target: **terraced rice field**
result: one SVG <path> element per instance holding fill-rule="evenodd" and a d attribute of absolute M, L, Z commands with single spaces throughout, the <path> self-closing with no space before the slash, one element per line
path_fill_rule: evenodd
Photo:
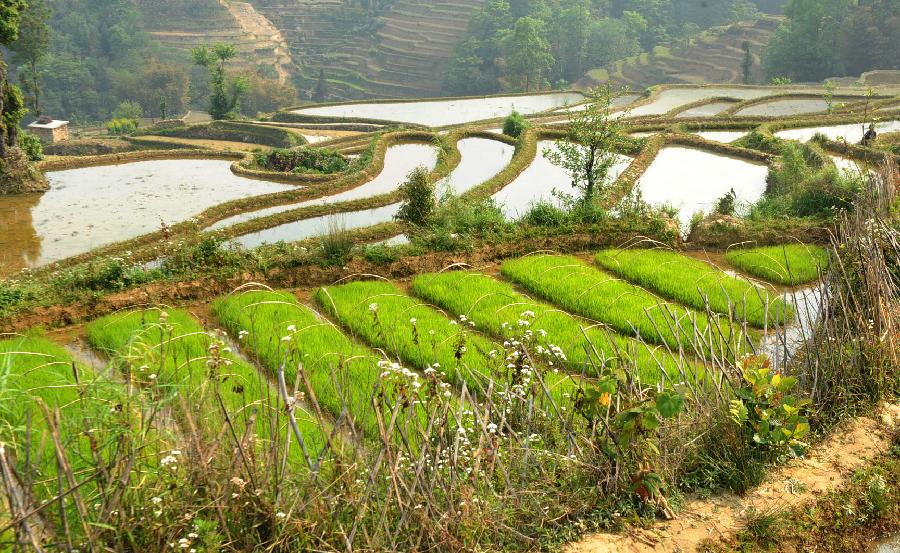
<path fill-rule="evenodd" d="M 519 292 L 510 284 L 476 272 L 449 271 L 443 273 L 420 275 L 413 280 L 412 289 L 416 294 L 450 313 L 460 313 L 479 330 L 504 341 L 513 340 L 525 330 L 531 337 L 539 351 L 552 351 L 560 347 L 567 357 L 561 362 L 577 374 L 583 373 L 592 376 L 618 366 L 635 366 L 645 382 L 654 383 L 670 379 L 679 382 L 697 375 L 696 368 L 672 357 L 662 348 L 656 348 L 621 336 L 585 319 L 580 319 L 546 303 L 536 301 Z"/>
<path fill-rule="evenodd" d="M 43 195 L 26 195 L 3 197 L 0 201 L 0 251 L 4 252 L 0 272 L 38 266 L 90 251 L 95 248 L 158 230 L 162 221 L 169 225 L 186 220 L 209 207 L 231 200 L 290 190 L 293 186 L 238 177 L 230 171 L 230 161 L 206 160 L 159 160 L 69 170 L 47 173 L 52 188 Z"/>
<path fill-rule="evenodd" d="M 268 378 L 273 379 L 282 371 L 287 382 L 300 384 L 297 388 L 311 390 L 320 405 L 336 420 L 349 417 L 366 436 L 373 438 L 378 434 L 376 421 L 372 415 L 373 394 L 382 371 L 379 364 L 383 357 L 353 341 L 310 308 L 299 303 L 290 293 L 246 289 L 213 302 L 212 311 L 232 336 L 236 336 L 244 351 L 255 359 L 266 372 Z"/>
<path fill-rule="evenodd" d="M 649 342 L 668 346 L 676 351 L 686 350 L 702 356 L 707 346 L 696 341 L 695 336 L 709 336 L 729 342 L 733 340 L 742 341 L 741 329 L 724 318 L 709 319 L 705 314 L 667 302 L 645 290 L 589 265 L 575 257 L 558 255 L 535 255 L 503 263 L 502 274 L 531 293 L 551 301 L 570 312 L 607 325 L 625 336 L 639 336 Z"/>
<path fill-rule="evenodd" d="M 446 189 L 457 195 L 462 194 L 474 187 L 490 179 L 505 168 L 512 158 L 515 151 L 515 146 L 498 141 L 479 138 L 468 138 L 459 141 L 457 145 L 461 155 L 460 163 L 447 178 L 437 184 L 437 188 L 439 192 Z"/>
<path fill-rule="evenodd" d="M 693 215 L 698 212 L 711 213 L 714 209 L 717 201 L 731 190 L 735 191 L 738 203 L 755 203 L 765 191 L 768 166 L 752 163 L 740 159 L 708 153 L 698 149 L 679 147 L 666 147 L 660 151 L 656 158 L 638 182 L 645 200 L 652 205 L 671 205 L 679 210 L 678 217 L 683 230 L 688 230 Z"/>
<path fill-rule="evenodd" d="M 554 141 L 539 141 L 537 145 L 537 154 L 531 165 L 514 180 L 493 196 L 497 204 L 501 206 L 507 219 L 515 219 L 525 214 L 531 206 L 543 202 L 558 205 L 560 200 L 554 195 L 554 189 L 567 194 L 572 194 L 571 179 L 566 171 L 553 163 L 546 157 L 545 152 L 558 150 Z M 623 171 L 627 169 L 633 159 L 620 155 L 608 174 L 609 182 L 614 182 Z"/>
<path fill-rule="evenodd" d="M 595 259 L 601 267 L 633 283 L 648 289 L 668 299 L 701 311 L 708 309 L 724 315 L 733 314 L 757 327 L 763 327 L 776 323 L 782 324 L 793 316 L 793 310 L 779 298 L 770 296 L 768 292 L 746 280 L 728 275 L 720 269 L 702 261 L 690 258 L 672 251 L 658 249 L 654 250 L 608 250 L 598 253 Z"/>
<path fill-rule="evenodd" d="M 437 150 L 431 146 L 420 144 L 402 144 L 388 148 L 385 154 L 384 168 L 376 177 L 361 185 L 341 193 L 330 195 L 317 199 L 248 212 L 216 222 L 208 230 L 217 230 L 247 221 L 313 205 L 338 203 L 390 193 L 398 189 L 411 171 L 418 167 L 433 168 L 437 162 Z"/>
<path fill-rule="evenodd" d="M 290 459 L 295 469 L 302 468 L 307 462 L 298 447 L 286 452 L 280 451 L 283 443 L 288 444 L 289 420 L 277 410 L 279 394 L 274 379 L 268 379 L 251 365 L 236 356 L 224 340 L 214 338 L 187 312 L 178 309 L 141 311 L 113 315 L 97 320 L 88 327 L 86 332 L 89 343 L 112 360 L 113 367 L 130 381 L 161 389 L 164 394 L 177 393 L 178 401 L 186 402 L 198 418 L 194 421 L 178 421 L 192 428 L 199 428 L 209 439 L 229 430 L 243 434 L 247 428 L 252 426 L 259 450 L 276 454 L 278 460 L 283 452 Z M 309 412 L 300 409 L 294 412 L 298 427 L 311 451 L 319 451 L 327 440 L 321 426 Z"/>
<path fill-rule="evenodd" d="M 353 119 L 376 120 L 418 124 L 434 127 L 478 121 L 506 116 L 514 110 L 524 114 L 533 114 L 583 102 L 585 97 L 578 93 L 566 92 L 512 96 L 493 96 L 482 98 L 409 102 L 389 102 L 348 104 L 303 108 L 292 112 L 299 115 L 320 116 Z"/>
<path fill-rule="evenodd" d="M 7 337 L 0 341 L 0 440 L 14 459 L 29 461 L 37 500 L 46 502 L 57 494 L 58 478 L 66 478 L 57 461 L 56 446 L 69 453 L 69 469 L 78 474 L 91 465 L 92 445 L 84 429 L 94 429 L 98 456 L 105 459 L 114 444 L 103 441 L 127 429 L 127 418 L 120 413 L 125 400 L 124 390 L 110 380 L 73 360 L 63 348 L 47 339 L 37 336 Z M 51 414 L 58 409 L 58 418 Z"/>
<path fill-rule="evenodd" d="M 768 281 L 777 283 L 787 286 L 798 286 L 817 280 L 823 271 L 827 269 L 829 264 L 829 256 L 824 249 L 814 246 L 799 244 L 786 244 L 788 245 L 764 247 L 748 249 L 734 249 L 725 254 L 725 258 L 728 262 L 746 273 Z"/>
<path fill-rule="evenodd" d="M 806 142 L 810 140 L 817 134 L 821 134 L 832 140 L 842 140 L 852 144 L 860 142 L 867 129 L 867 124 L 848 124 L 828 126 L 791 129 L 779 131 L 774 134 L 778 137 L 789 140 L 794 140 L 802 142 Z M 879 134 L 900 131 L 900 120 L 889 120 L 876 123 L 876 129 Z"/>

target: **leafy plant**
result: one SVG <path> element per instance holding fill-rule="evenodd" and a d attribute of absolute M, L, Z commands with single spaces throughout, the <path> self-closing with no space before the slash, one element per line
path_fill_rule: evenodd
<path fill-rule="evenodd" d="M 788 452 L 801 456 L 808 445 L 801 441 L 808 433 L 810 428 L 808 419 L 804 416 L 809 400 L 798 398 L 790 393 L 797 385 L 797 378 L 783 375 L 772 368 L 769 359 L 765 357 L 752 356 L 744 359 L 742 373 L 744 385 L 735 391 L 736 399 L 732 400 L 730 411 L 733 422 L 740 426 L 755 444 L 778 453 Z"/>
<path fill-rule="evenodd" d="M 254 159 L 256 165 L 271 171 L 281 172 L 331 174 L 346 171 L 350 165 L 349 160 L 341 154 L 326 148 L 312 148 L 305 146 L 301 146 L 291 149 L 284 149 L 280 148 L 255 154 Z"/>
<path fill-rule="evenodd" d="M 19 141 L 18 145 L 31 161 L 40 161 L 44 158 L 43 146 L 39 138 L 27 132 L 21 131 L 18 137 Z"/>
<path fill-rule="evenodd" d="M 137 121 L 130 119 L 112 119 L 107 125 L 107 130 L 110 135 L 119 136 L 129 135 L 133 134 L 137 131 L 138 125 Z"/>

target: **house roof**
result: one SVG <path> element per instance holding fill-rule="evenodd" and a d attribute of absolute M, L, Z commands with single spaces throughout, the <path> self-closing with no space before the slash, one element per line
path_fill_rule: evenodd
<path fill-rule="evenodd" d="M 36 121 L 28 125 L 29 128 L 50 129 L 55 129 L 69 124 L 69 121 L 57 120 L 52 120 L 48 123 L 41 124 Z"/>

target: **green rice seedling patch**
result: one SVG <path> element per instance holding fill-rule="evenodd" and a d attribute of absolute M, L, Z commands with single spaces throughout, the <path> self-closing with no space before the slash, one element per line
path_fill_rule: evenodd
<path fill-rule="evenodd" d="M 626 338 L 546 304 L 532 299 L 518 292 L 509 284 L 475 272 L 448 271 L 443 273 L 422 275 L 413 280 L 413 290 L 419 296 L 450 312 L 464 314 L 481 330 L 506 340 L 510 339 L 525 326 L 534 334 L 539 346 L 546 349 L 561 348 L 572 370 L 594 376 L 606 369 L 621 367 L 637 367 L 643 381 L 653 383 L 661 381 L 663 369 L 672 381 L 679 382 L 698 374 L 698 367 L 692 363 L 676 361 L 660 347 L 653 348 L 632 339 Z"/>
<path fill-rule="evenodd" d="M 306 377 L 319 405 L 336 418 L 346 415 L 352 418 L 368 437 L 376 438 L 379 433 L 372 400 L 382 372 L 383 358 L 371 350 L 354 342 L 333 325 L 288 293 L 258 290 L 232 294 L 213 302 L 213 312 L 229 332 L 238 337 L 243 348 L 256 356 L 261 366 L 270 372 L 269 377 L 275 377 L 282 366 L 288 382 L 294 382 L 298 377 L 298 368 L 302 365 Z"/>
<path fill-rule="evenodd" d="M 422 302 L 405 294 L 392 283 L 383 281 L 362 281 L 320 289 L 315 295 L 317 302 L 349 330 L 373 345 L 397 356 L 419 370 L 443 372 L 449 382 L 459 386 L 466 385 L 477 392 L 486 390 L 490 378 L 500 385 L 517 382 L 517 377 L 507 372 L 516 370 L 515 363 L 508 363 L 506 348 L 514 344 L 501 346 L 474 332 L 475 322 L 464 316 L 453 318 Z M 573 386 L 571 379 L 551 370 L 545 374 L 545 382 L 551 395 L 556 398 L 570 392 Z"/>
<path fill-rule="evenodd" d="M 725 257 L 726 261 L 743 272 L 770 282 L 787 286 L 798 286 L 818 280 L 821 272 L 829 266 L 829 252 L 823 248 L 816 246 L 804 244 L 786 244 L 775 246 L 730 250 Z"/>
<path fill-rule="evenodd" d="M 94 455 L 106 462 L 120 445 L 119 436 L 130 431 L 124 389 L 88 368 L 75 363 L 64 349 L 44 338 L 33 336 L 19 336 L 0 341 L 0 441 L 21 476 L 31 483 L 35 501 L 39 503 L 59 495 L 58 476 L 63 482 L 63 490 L 71 489 L 66 472 L 59 470 L 52 429 L 41 407 L 45 405 L 52 417 L 58 409 L 57 436 L 73 478 L 78 484 L 92 479 L 96 464 Z M 89 482 L 76 494 L 89 495 L 96 492 L 95 482 Z M 55 509 L 46 519 L 49 523 L 57 513 Z M 65 509 L 75 509 L 69 500 Z"/>
<path fill-rule="evenodd" d="M 132 381 L 158 390 L 163 399 L 174 402 L 181 401 L 195 414 L 194 421 L 211 441 L 223 434 L 241 438 L 252 423 L 261 451 L 270 451 L 282 457 L 284 444 L 289 444 L 288 457 L 295 467 L 301 469 L 308 463 L 294 436 L 289 434 L 289 421 L 280 408 L 283 404 L 273 383 L 252 366 L 234 355 L 221 339 L 205 331 L 198 321 L 185 311 L 151 309 L 107 316 L 96 321 L 87 327 L 87 337 L 92 346 L 109 354 L 114 365 Z M 325 433 L 312 413 L 295 408 L 294 415 L 305 446 L 313 461 L 326 442 Z M 228 428 L 225 413 L 232 427 Z"/>
<path fill-rule="evenodd" d="M 596 256 L 597 263 L 605 269 L 631 282 L 654 292 L 665 298 L 702 311 L 709 307 L 712 311 L 722 314 L 734 313 L 738 318 L 760 328 L 776 323 L 782 324 L 794 316 L 793 306 L 788 306 L 779 298 L 770 296 L 766 291 L 746 280 L 730 276 L 721 270 L 699 260 L 690 258 L 673 251 L 658 249 L 611 249 L 599 252 Z"/>
<path fill-rule="evenodd" d="M 644 289 L 615 277 L 574 257 L 555 255 L 534 255 L 506 262 L 502 267 L 502 274 L 531 292 L 571 312 L 608 325 L 626 336 L 638 335 L 652 343 L 666 344 L 674 350 L 681 349 L 703 355 L 728 353 L 721 344 L 742 344 L 746 338 L 739 327 L 722 318 L 710 320 L 705 314 L 663 301 Z M 713 344 L 711 353 L 709 343 Z"/>

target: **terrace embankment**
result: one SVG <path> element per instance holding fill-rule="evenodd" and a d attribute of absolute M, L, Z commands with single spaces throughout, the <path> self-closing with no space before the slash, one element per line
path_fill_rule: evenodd
<path fill-rule="evenodd" d="M 708 499 L 688 501 L 677 519 L 656 524 L 648 529 L 633 529 L 623 534 L 598 534 L 571 545 L 566 549 L 566 553 L 668 553 L 697 551 L 708 541 L 716 542 L 730 538 L 745 527 L 748 516 L 754 513 L 770 513 L 798 507 L 811 502 L 818 497 L 847 483 L 856 470 L 864 467 L 874 458 L 885 453 L 890 449 L 893 437 L 900 428 L 900 404 L 884 404 L 875 415 L 851 420 L 840 426 L 826 439 L 814 447 L 808 455 L 775 472 L 760 486 L 743 497 L 728 495 Z"/>

